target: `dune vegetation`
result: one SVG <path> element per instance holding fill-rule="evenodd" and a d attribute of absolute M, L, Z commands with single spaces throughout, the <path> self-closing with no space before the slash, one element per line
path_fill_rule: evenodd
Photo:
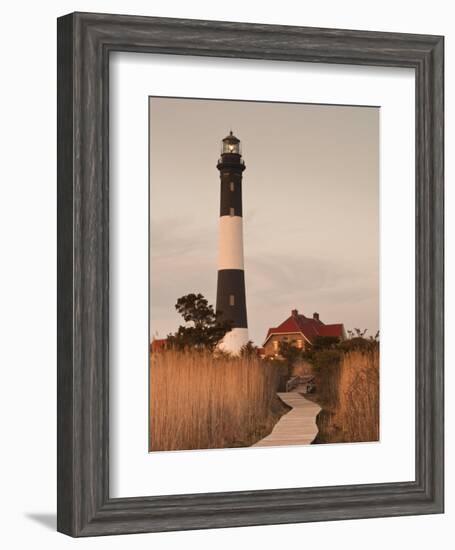
<path fill-rule="evenodd" d="M 163 451 L 238 447 L 249 446 L 268 435 L 277 421 L 288 409 L 276 395 L 279 378 L 278 369 L 272 364 L 261 360 L 256 356 L 233 357 L 225 355 L 216 356 L 210 351 L 169 349 L 158 353 L 152 353 L 150 361 L 150 414 L 149 451 Z"/>
<path fill-rule="evenodd" d="M 315 361 L 316 383 L 318 390 L 318 401 L 322 408 L 317 418 L 319 433 L 314 443 L 362 442 L 379 441 L 379 342 L 365 342 L 362 346 L 351 345 L 341 350 L 329 350 Z"/>

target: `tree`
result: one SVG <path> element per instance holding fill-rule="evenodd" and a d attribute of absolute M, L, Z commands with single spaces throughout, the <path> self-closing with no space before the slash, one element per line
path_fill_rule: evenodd
<path fill-rule="evenodd" d="M 279 354 L 285 361 L 287 365 L 288 370 L 288 374 L 289 378 L 292 374 L 293 367 L 298 360 L 302 357 L 302 351 L 298 348 L 291 342 L 283 341 L 279 341 Z"/>
<path fill-rule="evenodd" d="M 312 343 L 308 346 L 311 351 L 319 351 L 328 349 L 332 349 L 336 348 L 340 341 L 339 337 L 331 336 L 318 336 L 314 338 Z"/>
<path fill-rule="evenodd" d="M 201 293 L 196 294 L 192 293 L 181 297 L 176 301 L 175 308 L 182 316 L 186 323 L 192 323 L 192 326 L 179 326 L 177 332 L 167 336 L 169 346 L 178 349 L 185 349 L 189 348 L 213 350 L 216 346 L 232 328 L 231 323 L 226 321 L 221 321 L 219 312 L 215 312 L 212 305 L 209 305 L 207 301 Z"/>

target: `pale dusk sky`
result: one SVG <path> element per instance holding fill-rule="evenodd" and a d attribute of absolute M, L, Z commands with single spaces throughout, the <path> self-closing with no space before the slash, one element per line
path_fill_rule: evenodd
<path fill-rule="evenodd" d="M 379 329 L 379 108 L 368 107 L 164 98 L 151 97 L 150 102 L 150 181 L 151 337 L 164 337 L 184 322 L 173 308 L 177 298 L 191 292 L 200 292 L 215 306 L 217 271 L 217 253 L 220 182 L 216 164 L 219 157 L 221 140 L 232 130 L 241 141 L 246 170 L 243 175 L 243 208 L 246 293 L 249 334 L 256 345 L 261 345 L 269 328 L 283 322 L 294 308 L 308 316 L 318 311 L 324 323 L 344 323 L 346 329 L 357 327 L 374 334 Z"/>

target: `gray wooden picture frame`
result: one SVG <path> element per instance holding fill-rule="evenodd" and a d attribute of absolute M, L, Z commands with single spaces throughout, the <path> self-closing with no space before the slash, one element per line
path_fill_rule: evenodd
<path fill-rule="evenodd" d="M 82 13 L 74 13 L 58 19 L 58 530 L 72 536 L 84 536 L 210 528 L 437 513 L 443 512 L 443 158 L 443 37 L 435 36 L 206 21 Z M 108 153 L 109 53 L 115 51 L 126 51 L 237 58 L 384 66 L 414 68 L 416 87 L 416 356 L 415 416 L 416 426 L 415 481 L 358 485 L 129 498 L 109 498 L 109 169 Z"/>

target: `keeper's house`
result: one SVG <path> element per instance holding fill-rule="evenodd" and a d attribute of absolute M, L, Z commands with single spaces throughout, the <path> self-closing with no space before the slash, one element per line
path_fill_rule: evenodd
<path fill-rule="evenodd" d="M 346 337 L 345 329 L 343 324 L 324 324 L 320 319 L 318 313 L 314 313 L 312 317 L 307 317 L 299 313 L 297 309 L 293 309 L 289 317 L 278 326 L 273 328 L 269 328 L 266 338 L 263 345 L 264 352 L 264 356 L 268 357 L 272 357 L 279 354 L 279 341 L 285 341 L 291 343 L 299 348 L 304 349 L 318 336 L 329 336 L 336 337 L 343 341 Z"/>

